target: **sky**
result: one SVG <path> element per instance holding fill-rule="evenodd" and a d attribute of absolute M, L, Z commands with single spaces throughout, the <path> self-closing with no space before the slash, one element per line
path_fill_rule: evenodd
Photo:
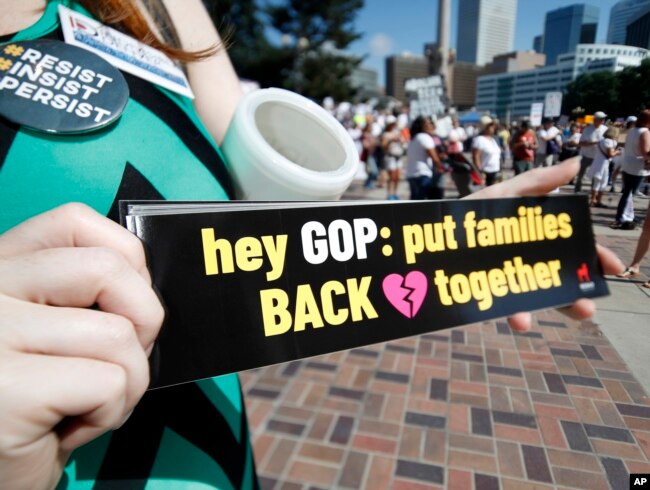
<path fill-rule="evenodd" d="M 360 12 L 355 23 L 355 29 L 364 36 L 349 47 L 349 51 L 357 55 L 368 56 L 361 65 L 377 70 L 379 74 L 379 85 L 385 85 L 384 69 L 385 57 L 406 52 L 422 55 L 424 43 L 435 42 L 437 37 L 437 20 L 438 0 L 365 0 L 365 6 Z M 543 29 L 546 12 L 576 3 L 584 3 L 600 8 L 600 14 L 596 42 L 606 42 L 610 9 L 619 0 L 591 0 L 570 2 L 566 0 L 518 0 L 514 49 L 520 51 L 531 50 L 534 36 L 544 33 Z M 452 11 L 450 45 L 456 47 L 456 30 L 458 15 L 458 0 L 452 0 Z"/>

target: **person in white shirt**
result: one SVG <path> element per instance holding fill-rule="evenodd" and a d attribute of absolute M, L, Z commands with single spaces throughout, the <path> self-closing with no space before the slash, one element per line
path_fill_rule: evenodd
<path fill-rule="evenodd" d="M 488 115 L 481 118 L 479 129 L 479 135 L 474 138 L 472 144 L 472 156 L 475 167 L 485 175 L 485 185 L 489 186 L 496 183 L 500 172 L 501 156 L 501 149 L 495 137 L 496 124 Z"/>
<path fill-rule="evenodd" d="M 435 141 L 432 135 L 436 128 L 430 118 L 419 116 L 413 122 L 410 129 L 411 137 L 407 149 L 407 156 L 406 177 L 410 186 L 412 200 L 423 200 L 432 197 L 432 191 L 438 187 L 438 181 L 443 177 L 444 169 L 435 147 Z"/>
<path fill-rule="evenodd" d="M 452 128 L 449 133 L 448 138 L 451 139 L 453 138 L 456 141 L 461 143 L 461 145 L 464 145 L 466 140 L 468 139 L 468 135 L 464 128 L 460 124 L 458 119 L 454 118 L 452 121 Z"/>
<path fill-rule="evenodd" d="M 601 111 L 597 111 L 594 115 L 594 120 L 593 124 L 587 125 L 584 129 L 580 140 L 581 156 L 581 166 L 575 182 L 574 192 L 577 193 L 581 191 L 583 178 L 588 168 L 592 163 L 597 150 L 596 144 L 602 139 L 607 128 L 604 123 L 607 117 L 605 113 Z"/>
<path fill-rule="evenodd" d="M 625 146 L 625 155 L 622 169 L 623 183 L 623 188 L 620 200 L 618 204 L 615 222 L 609 226 L 613 228 L 634 229 L 634 221 L 624 220 L 624 212 L 629 199 L 632 204 L 632 198 L 638 190 L 640 185 L 644 178 L 650 175 L 650 110 L 644 110 L 639 115 L 635 124 L 635 128 L 630 131 L 627 135 Z"/>
<path fill-rule="evenodd" d="M 619 130 L 615 127 L 610 127 L 604 134 L 604 138 L 597 144 L 597 151 L 593 161 L 587 172 L 587 176 L 592 179 L 592 185 L 590 202 L 590 206 L 603 208 L 608 207 L 602 201 L 603 194 L 608 184 L 609 170 L 609 164 L 611 159 L 620 152 L 617 150 Z"/>
<path fill-rule="evenodd" d="M 355 120 L 351 120 L 347 128 L 348 133 L 352 139 L 360 157 L 363 151 L 362 136 L 362 130 L 359 126 Z"/>
<path fill-rule="evenodd" d="M 386 128 L 381 137 L 381 145 L 384 156 L 384 168 L 388 175 L 387 182 L 387 200 L 400 200 L 397 191 L 402 165 L 402 158 L 405 152 L 405 147 L 401 132 L 398 128 L 397 123 L 397 118 L 390 114 L 386 119 Z"/>
<path fill-rule="evenodd" d="M 542 127 L 539 128 L 537 132 L 538 145 L 534 167 L 536 167 L 545 166 L 543 167 L 551 166 L 557 163 L 558 158 L 562 145 L 561 134 L 559 130 L 554 124 L 552 118 L 545 118 L 542 123 Z"/>

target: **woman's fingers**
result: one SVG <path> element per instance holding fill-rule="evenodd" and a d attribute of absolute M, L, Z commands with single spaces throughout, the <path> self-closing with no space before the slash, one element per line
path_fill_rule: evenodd
<path fill-rule="evenodd" d="M 571 318 L 575 320 L 583 320 L 591 317 L 595 313 L 596 309 L 595 304 L 591 299 L 581 298 L 571 305 L 563 308 L 559 308 L 558 311 Z"/>
<path fill-rule="evenodd" d="M 550 167 L 532 169 L 513 178 L 495 185 L 487 187 L 465 198 L 470 199 L 505 198 L 527 196 L 539 196 L 547 194 L 558 187 L 567 183 L 573 178 L 580 168 L 579 158 L 571 158 L 557 165 Z"/>
<path fill-rule="evenodd" d="M 31 445 L 46 437 L 51 430 L 65 418 L 81 416 L 80 423 L 69 433 L 65 434 L 68 443 L 61 449 L 70 450 L 119 425 L 132 408 L 127 399 L 128 374 L 119 365 L 91 359 L 2 352 L 2 355 L 11 358 L 11 370 L 4 370 L 0 385 L 0 400 L 3 416 L 0 420 L 0 445 L 3 455 L 34 449 Z"/>
<path fill-rule="evenodd" d="M 53 488 L 58 481 L 69 452 L 119 425 L 132 408 L 127 402 L 127 374 L 119 365 L 90 359 L 24 354 L 0 349 L 3 364 L 0 370 L 0 466 L 0 488 Z M 60 431 L 55 430 L 63 422 L 72 421 L 71 425 Z"/>
<path fill-rule="evenodd" d="M 57 482 L 69 451 L 122 424 L 149 385 L 149 369 L 145 349 L 153 345 L 164 316 L 163 309 L 152 288 L 142 246 L 138 239 L 126 230 L 82 205 L 66 205 L 33 218 L 0 236 L 0 398 L 0 487 L 53 487 Z"/>
<path fill-rule="evenodd" d="M 103 247 L 113 249 L 125 257 L 128 263 L 150 283 L 151 279 L 146 266 L 146 259 L 142 245 L 138 238 L 116 223 L 112 222 L 85 205 L 77 203 L 64 205 L 34 217 L 9 230 L 0 236 L 0 256 L 11 256 L 51 248 L 80 247 Z"/>
<path fill-rule="evenodd" d="M 122 316 L 92 310 L 75 308 L 59 308 L 29 303 L 0 295 L 0 309 L 4 312 L 0 334 L 0 344 L 14 351 L 29 354 L 91 359 L 114 364 L 121 367 L 127 375 L 126 401 L 131 407 L 137 403 L 149 384 L 149 369 L 147 357 L 138 339 L 132 323 Z"/>
<path fill-rule="evenodd" d="M 507 319 L 510 326 L 513 330 L 520 332 L 524 332 L 529 330 L 532 326 L 532 317 L 531 313 L 527 312 L 520 312 L 512 315 Z"/>
<path fill-rule="evenodd" d="M 0 260 L 0 293 L 29 302 L 48 305 L 86 308 L 96 304 L 103 311 L 124 317 L 132 323 L 145 350 L 151 345 L 156 337 L 164 316 L 164 311 L 156 295 L 145 279 L 133 269 L 122 254 L 106 248 L 89 248 L 64 248 L 41 250 L 28 254 Z"/>

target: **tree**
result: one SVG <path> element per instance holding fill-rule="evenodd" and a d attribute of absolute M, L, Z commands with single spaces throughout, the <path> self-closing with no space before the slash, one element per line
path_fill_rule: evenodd
<path fill-rule="evenodd" d="M 616 74 L 611 72 L 602 71 L 593 73 L 583 74 L 579 76 L 572 82 L 566 86 L 563 101 L 563 114 L 570 114 L 577 108 L 582 108 L 586 114 L 592 114 L 597 111 L 604 111 L 611 117 L 619 113 L 619 81 Z"/>
<path fill-rule="evenodd" d="M 563 114 L 571 114 L 577 108 L 581 108 L 583 113 L 592 114 L 599 109 L 606 112 L 610 118 L 624 118 L 650 107 L 650 84 L 646 81 L 650 80 L 650 59 L 645 59 L 638 67 L 628 67 L 618 73 L 606 72 L 599 72 L 581 75 L 565 87 L 563 103 Z"/>
<path fill-rule="evenodd" d="M 266 10 L 270 17 L 272 26 L 283 34 L 292 35 L 295 39 L 306 38 L 312 47 L 319 48 L 328 43 L 332 43 L 336 49 L 346 49 L 350 43 L 361 37 L 361 34 L 354 32 L 352 24 L 359 10 L 364 4 L 363 0 L 288 0 L 284 3 L 276 5 L 269 5 Z"/>
<path fill-rule="evenodd" d="M 215 24 L 226 40 L 229 55 L 239 76 L 257 81 L 263 87 L 280 87 L 289 89 L 319 100 L 328 95 L 340 99 L 350 99 L 356 90 L 351 86 L 350 75 L 361 60 L 341 52 L 362 35 L 354 31 L 353 24 L 359 9 L 363 6 L 363 0 L 285 0 L 260 7 L 260 0 L 203 0 Z M 272 44 L 267 37 L 267 23 L 283 36 L 280 45 Z"/>
<path fill-rule="evenodd" d="M 639 67 L 628 67 L 618 74 L 620 86 L 620 117 L 635 114 L 644 109 L 650 108 L 650 85 L 648 82 L 650 75 L 650 59 L 644 59 Z"/>
<path fill-rule="evenodd" d="M 221 33 L 229 55 L 237 73 L 241 77 L 257 81 L 263 87 L 275 86 L 280 87 L 285 85 L 282 73 L 292 66 L 293 60 L 285 51 L 270 44 L 265 34 L 265 24 L 261 18 L 262 11 L 255 0 L 203 0 L 206 7 L 215 25 Z"/>
<path fill-rule="evenodd" d="M 354 41 L 362 35 L 354 31 L 353 23 L 359 10 L 363 5 L 363 0 L 287 0 L 283 3 L 267 5 L 266 10 L 272 25 L 283 37 L 286 42 L 280 47 L 292 61 L 291 65 L 285 72 L 284 86 L 315 99 L 320 99 L 327 95 L 340 99 L 350 99 L 356 90 L 351 86 L 350 77 L 352 72 L 362 60 L 341 53 Z"/>

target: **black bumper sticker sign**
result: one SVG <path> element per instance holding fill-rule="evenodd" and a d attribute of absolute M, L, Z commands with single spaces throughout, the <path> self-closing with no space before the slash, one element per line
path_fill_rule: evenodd
<path fill-rule="evenodd" d="M 145 242 L 154 280 L 168 308 L 168 317 L 159 336 L 153 386 L 163 386 L 361 346 L 527 311 L 570 304 L 580 297 L 598 297 L 609 293 L 597 259 L 587 204 L 583 197 L 564 197 L 388 203 L 294 203 L 287 205 L 276 203 L 165 204 L 121 203 L 127 226 Z"/>

